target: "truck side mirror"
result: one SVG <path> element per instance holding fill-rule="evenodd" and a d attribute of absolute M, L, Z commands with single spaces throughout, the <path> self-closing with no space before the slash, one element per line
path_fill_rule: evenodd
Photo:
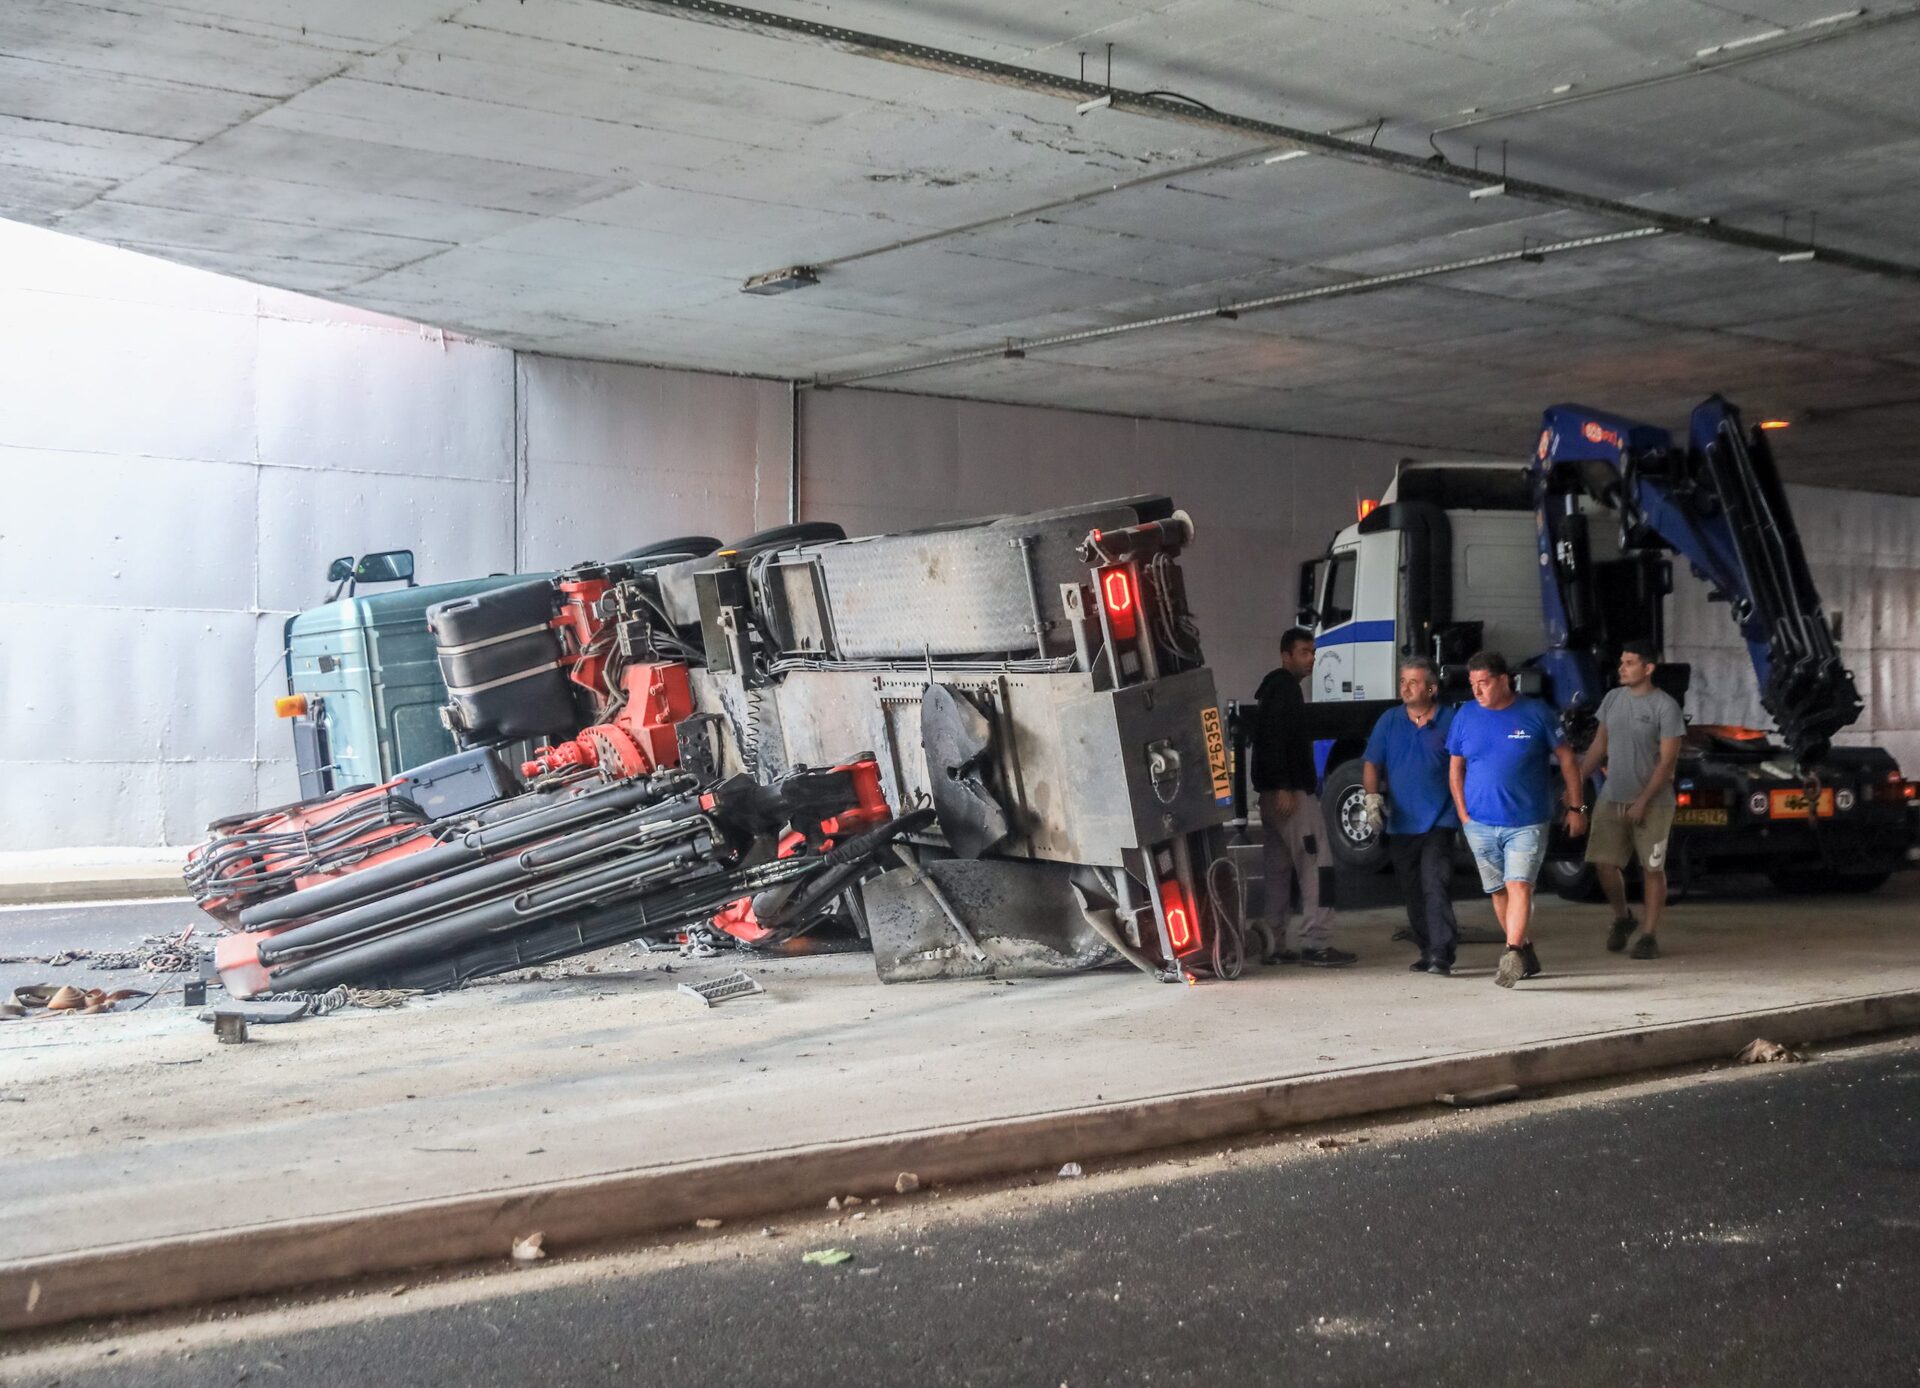
<path fill-rule="evenodd" d="M 326 574 L 326 581 L 330 583 L 341 583 L 354 577 L 355 562 L 352 555 L 338 557 L 330 562 Z"/>
<path fill-rule="evenodd" d="M 372 553 L 362 556 L 351 574 L 356 583 L 404 581 L 409 587 L 415 586 L 414 579 L 415 565 L 413 551 L 404 549 Z"/>

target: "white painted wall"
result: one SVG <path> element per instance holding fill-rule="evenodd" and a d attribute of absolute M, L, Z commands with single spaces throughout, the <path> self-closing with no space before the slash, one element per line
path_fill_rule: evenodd
<path fill-rule="evenodd" d="M 1920 773 L 1920 498 L 1789 485 L 1789 498 L 1823 603 L 1838 622 L 1844 652 L 1866 705 L 1860 720 L 1837 739 L 1843 744 L 1884 746 L 1910 774 Z M 1761 706 L 1751 665 L 1725 605 L 1707 602 L 1706 587 L 1676 562 L 1675 593 L 1669 603 L 1667 655 L 1694 665 L 1687 710 L 1695 721 L 1771 727 Z M 1776 449 L 1790 457 L 1790 435 Z"/>
<path fill-rule="evenodd" d="M 556 567 L 684 532 L 733 538 L 786 519 L 789 395 L 781 383 L 536 356 L 0 222 L 0 471 L 8 503 L 0 513 L 0 845 L 11 848 L 192 843 L 211 817 L 296 794 L 285 727 L 270 715 L 284 618 L 321 598 L 330 557 L 408 544 L 425 583 L 503 569 Z M 846 389 L 804 396 L 802 515 L 836 520 L 857 533 L 1160 490 L 1193 513 L 1200 537 L 1186 564 L 1191 597 L 1224 697 L 1249 697 L 1291 616 L 1297 569 L 1389 478 L 1398 450 L 1364 443 Z M 1846 613 L 1848 646 L 1872 694 L 1871 735 L 1920 766 L 1920 501 L 1817 492 L 1796 494 L 1830 602 Z M 1720 608 L 1680 616 L 1675 641 L 1703 651 L 1695 712 L 1733 720 L 1742 687 Z"/>
<path fill-rule="evenodd" d="M 269 706 L 283 619 L 320 598 L 329 557 L 419 541 L 426 581 L 505 567 L 512 552 L 513 355 L 499 348 L 36 230 L 0 222 L 0 470 L 7 504 L 0 511 L 0 827 L 6 848 L 191 843 L 212 815 L 291 796 L 290 747 Z"/>

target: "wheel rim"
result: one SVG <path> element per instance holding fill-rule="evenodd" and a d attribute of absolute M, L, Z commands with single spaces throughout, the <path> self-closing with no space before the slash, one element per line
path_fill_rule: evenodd
<path fill-rule="evenodd" d="M 1338 804 L 1337 819 L 1342 834 L 1354 850 L 1363 852 L 1371 848 L 1377 840 L 1377 833 L 1367 821 L 1364 788 L 1354 787 L 1341 796 Z"/>

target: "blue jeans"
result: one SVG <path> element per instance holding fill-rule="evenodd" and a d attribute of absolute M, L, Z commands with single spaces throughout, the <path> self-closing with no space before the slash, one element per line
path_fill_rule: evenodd
<path fill-rule="evenodd" d="M 1548 841 L 1548 825 L 1544 823 L 1521 826 L 1500 826 L 1470 820 L 1464 826 L 1464 833 L 1480 873 L 1483 889 L 1490 894 L 1502 890 L 1507 882 L 1534 883 L 1545 859 Z"/>

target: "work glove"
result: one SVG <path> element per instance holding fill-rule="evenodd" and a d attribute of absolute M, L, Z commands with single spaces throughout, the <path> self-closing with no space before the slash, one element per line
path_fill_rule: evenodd
<path fill-rule="evenodd" d="M 1385 816 L 1385 796 L 1380 793 L 1364 794 L 1364 819 L 1370 831 L 1377 834 L 1383 832 Z"/>

